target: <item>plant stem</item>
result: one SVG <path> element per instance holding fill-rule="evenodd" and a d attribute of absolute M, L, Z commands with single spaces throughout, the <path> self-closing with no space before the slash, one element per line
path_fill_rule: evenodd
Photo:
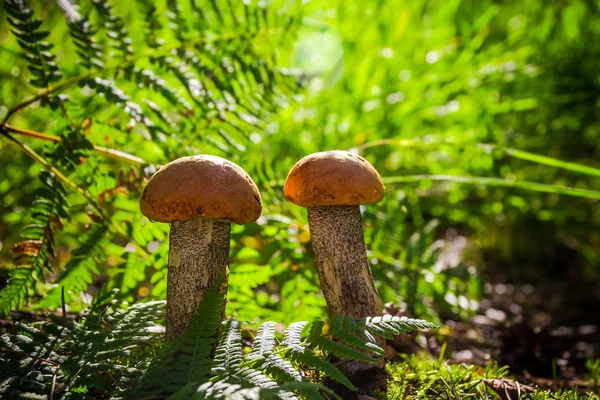
<path fill-rule="evenodd" d="M 597 191 L 567 187 L 524 181 L 514 181 L 500 178 L 444 175 L 412 175 L 408 176 L 401 176 L 383 177 L 382 179 L 385 184 L 411 183 L 429 180 L 432 181 L 446 181 L 450 182 L 503 187 L 521 189 L 546 193 L 573 196 L 600 200 L 600 191 Z"/>
<path fill-rule="evenodd" d="M 418 139 L 384 139 L 366 143 L 353 148 L 358 151 L 368 148 L 386 145 L 394 145 L 406 147 L 421 147 L 419 148 L 440 146 L 475 147 L 486 152 L 498 151 L 509 156 L 540 164 L 593 176 L 600 177 L 600 169 L 558 159 L 509 147 L 500 146 L 495 144 L 473 143 L 461 143 L 442 141 L 426 141 Z"/>
<path fill-rule="evenodd" d="M 133 165 L 142 166 L 148 164 L 145 160 L 136 156 L 117 150 L 96 145 L 94 145 L 94 151 L 107 157 L 126 162 Z M 34 138 L 48 141 L 61 142 L 63 139 L 57 136 L 29 130 L 17 128 L 15 128 L 9 125 L 5 125 L 4 129 L 9 132 Z"/>

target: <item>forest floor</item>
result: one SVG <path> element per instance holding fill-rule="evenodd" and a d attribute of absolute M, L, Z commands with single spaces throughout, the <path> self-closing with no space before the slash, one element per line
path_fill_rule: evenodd
<path fill-rule="evenodd" d="M 592 275 L 589 279 L 581 279 L 587 273 L 566 258 L 558 257 L 552 264 L 539 269 L 493 264 L 486 271 L 486 292 L 477 313 L 466 322 L 445 317 L 441 330 L 426 335 L 400 336 L 387 345 L 388 357 L 393 360 L 388 367 L 390 374 L 388 399 L 420 398 L 494 398 L 487 393 L 496 392 L 501 399 L 519 399 L 532 390 L 537 390 L 536 399 L 564 399 L 597 398 L 600 393 L 600 287 L 597 277 Z"/>

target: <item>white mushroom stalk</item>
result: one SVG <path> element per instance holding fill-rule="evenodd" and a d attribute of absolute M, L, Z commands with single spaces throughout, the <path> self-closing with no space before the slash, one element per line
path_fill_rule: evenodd
<path fill-rule="evenodd" d="M 168 340 L 174 340 L 186 331 L 201 299 L 220 275 L 228 273 L 231 223 L 244 224 L 254 221 L 261 215 L 262 203 L 259 191 L 250 177 L 236 164 L 216 156 L 202 155 L 182 158 L 169 163 L 152 176 L 141 195 L 140 206 L 142 213 L 152 221 L 171 223 L 168 269 L 166 335 Z"/>

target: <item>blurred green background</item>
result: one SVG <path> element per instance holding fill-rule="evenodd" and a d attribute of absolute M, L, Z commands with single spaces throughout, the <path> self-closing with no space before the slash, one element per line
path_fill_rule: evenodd
<path fill-rule="evenodd" d="M 106 65 L 132 57 L 137 68 L 148 68 L 198 113 L 178 110 L 162 95 L 126 76 L 126 70 L 101 70 L 90 75 L 112 81 L 168 133 L 165 137 L 133 122 L 118 98 L 94 95 L 89 85 L 68 87 L 67 111 L 33 104 L 11 117 L 10 125 L 63 137 L 71 122 L 85 131 L 84 141 L 129 153 L 145 160 L 145 166 L 131 165 L 85 150 L 66 165 L 53 145 L 21 135 L 19 139 L 50 159 L 107 212 L 111 224 L 100 222 L 88 200 L 67 187 L 68 215 L 54 225 L 55 253 L 22 306 L 46 310 L 60 307 L 60 287 L 65 286 L 69 310 L 79 311 L 101 287 L 118 288 L 123 301 L 165 297 L 168 226 L 147 221 L 139 212 L 138 199 L 145 180 L 161 165 L 181 156 L 205 153 L 222 156 L 239 164 L 253 177 L 263 194 L 264 212 L 259 222 L 233 228 L 228 312 L 242 320 L 273 320 L 288 322 L 325 315 L 324 300 L 318 288 L 305 210 L 283 200 L 282 185 L 293 163 L 309 153 L 342 148 L 359 152 L 376 167 L 386 182 L 385 201 L 364 207 L 365 234 L 374 276 L 383 299 L 416 316 L 440 322 L 446 318 L 465 319 L 477 312 L 492 283 L 541 286 L 546 282 L 563 282 L 555 292 L 570 291 L 590 299 L 597 295 L 600 256 L 600 3 L 596 0 L 500 1 L 478 0 L 425 1 L 371 0 L 272 3 L 273 15 L 252 38 L 253 51 L 248 57 L 265 57 L 271 70 L 294 72 L 291 80 L 273 82 L 274 97 L 264 96 L 267 112 L 251 124 L 241 121 L 224 126 L 198 103 L 175 69 L 164 68 L 147 57 L 156 49 L 168 53 L 182 43 L 173 13 L 172 2 L 111 2 L 128 29 L 131 51 L 112 49 L 92 2 L 81 1 L 80 10 L 98 30 L 93 31 L 103 47 Z M 4 138 L 0 142 L 0 261 L 3 282 L 14 267 L 10 249 L 21 240 L 20 233 L 32 220 L 31 205 L 39 188 L 41 166 Z M 27 83 L 31 76 L 15 36 L 9 32 L 5 9 L 0 7 L 0 119 L 11 108 L 40 91 Z M 64 81 L 85 73 L 59 7 L 51 1 L 30 2 L 47 31 Z M 218 39 L 244 27 L 226 14 L 218 28 L 206 28 Z M 161 27 L 163 42 L 153 44 L 147 27 L 152 15 Z M 181 16 L 192 19 L 193 3 L 181 2 Z M 186 35 L 193 37 L 198 29 L 189 20 Z M 147 259 L 134 250 L 134 242 L 150 254 Z M 244 55 L 246 42 L 241 39 L 233 43 Z M 218 15 L 206 5 L 205 11 L 218 21 Z"/>

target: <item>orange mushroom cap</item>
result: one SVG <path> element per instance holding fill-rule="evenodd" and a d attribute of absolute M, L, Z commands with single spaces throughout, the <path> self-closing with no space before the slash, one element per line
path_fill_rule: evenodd
<path fill-rule="evenodd" d="M 344 205 L 353 206 L 382 201 L 384 193 L 384 185 L 378 172 L 367 160 L 360 156 L 346 151 L 329 151 L 309 155 L 297 162 L 293 167 L 287 177 L 284 188 L 284 197 L 298 206 L 307 207 L 338 205 Z"/>
<path fill-rule="evenodd" d="M 262 201 L 257 186 L 247 173 L 240 167 L 234 163 L 216 156 L 203 155 L 180 158 L 164 166 L 151 177 L 143 191 L 140 200 L 140 208 L 142 213 L 151 220 L 161 222 L 186 221 L 196 218 L 203 218 L 230 221 L 240 224 L 245 224 L 257 220 L 262 213 Z"/>

